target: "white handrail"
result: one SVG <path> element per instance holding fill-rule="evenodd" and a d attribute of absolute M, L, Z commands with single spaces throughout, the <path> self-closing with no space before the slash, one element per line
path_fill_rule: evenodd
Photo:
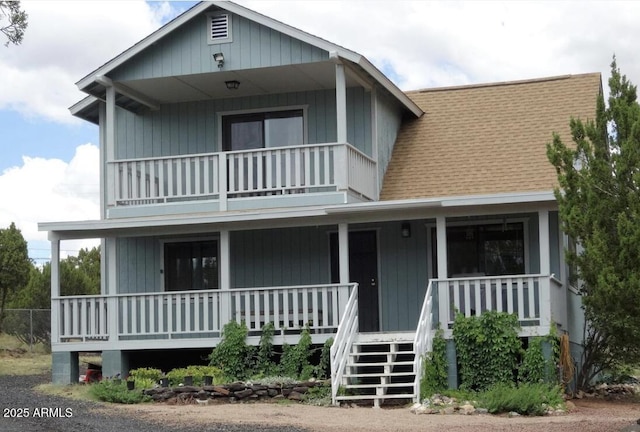
<path fill-rule="evenodd" d="M 342 318 L 339 325 L 335 338 L 330 350 L 331 358 L 331 380 L 332 402 L 335 406 L 337 393 L 340 385 L 346 364 L 353 342 L 358 331 L 358 284 L 354 284 Z"/>
<path fill-rule="evenodd" d="M 432 297 L 432 280 L 430 280 L 426 291 L 414 339 L 414 349 L 415 353 L 414 362 L 414 371 L 415 375 L 414 388 L 414 401 L 419 403 L 420 393 L 420 384 L 422 377 L 424 356 L 432 350 Z"/>

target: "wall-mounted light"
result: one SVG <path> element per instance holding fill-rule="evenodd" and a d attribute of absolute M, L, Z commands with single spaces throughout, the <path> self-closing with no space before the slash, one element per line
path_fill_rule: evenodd
<path fill-rule="evenodd" d="M 223 53 L 214 53 L 213 56 L 214 61 L 217 62 L 218 68 L 222 68 L 224 64 L 224 57 Z"/>
<path fill-rule="evenodd" d="M 406 222 L 403 222 L 401 225 L 401 237 L 403 238 L 407 238 L 411 237 L 411 227 L 410 223 Z"/>
<path fill-rule="evenodd" d="M 236 90 L 239 88 L 240 84 L 240 82 L 236 80 L 232 80 L 228 81 L 225 81 L 225 82 L 227 89 L 232 90 Z"/>

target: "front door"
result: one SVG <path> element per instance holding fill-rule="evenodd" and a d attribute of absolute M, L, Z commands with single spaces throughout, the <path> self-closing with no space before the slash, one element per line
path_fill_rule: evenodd
<path fill-rule="evenodd" d="M 357 231 L 349 233 L 349 268 L 350 282 L 357 282 L 359 286 L 358 298 L 359 332 L 374 332 L 379 331 L 378 270 L 377 247 L 377 232 L 373 231 Z M 339 283 L 339 260 L 338 237 L 335 232 L 331 237 L 331 243 L 332 283 Z"/>

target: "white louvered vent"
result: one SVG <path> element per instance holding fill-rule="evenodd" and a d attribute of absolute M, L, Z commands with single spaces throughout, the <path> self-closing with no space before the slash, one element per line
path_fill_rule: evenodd
<path fill-rule="evenodd" d="M 209 43 L 226 43 L 231 42 L 231 22 L 229 14 L 217 14 L 213 15 L 209 15 L 209 25 L 208 32 L 209 38 Z"/>

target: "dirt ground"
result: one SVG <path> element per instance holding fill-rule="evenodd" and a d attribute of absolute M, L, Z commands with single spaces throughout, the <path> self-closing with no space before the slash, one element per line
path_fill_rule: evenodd
<path fill-rule="evenodd" d="M 117 406 L 116 410 L 127 410 L 129 414 L 165 424 L 181 425 L 199 423 L 204 425 L 219 424 L 274 426 L 292 426 L 318 432 L 351 431 L 355 432 L 432 431 L 546 431 L 556 432 L 577 431 L 584 432 L 617 431 L 635 422 L 640 416 L 640 403 L 584 399 L 574 401 L 576 408 L 571 412 L 563 415 L 540 417 L 515 417 L 484 415 L 414 415 L 406 408 L 376 409 L 364 407 L 353 408 L 319 407 L 294 404 L 284 405 L 263 403 L 200 405 L 167 405 L 161 404 L 126 406 Z"/>

